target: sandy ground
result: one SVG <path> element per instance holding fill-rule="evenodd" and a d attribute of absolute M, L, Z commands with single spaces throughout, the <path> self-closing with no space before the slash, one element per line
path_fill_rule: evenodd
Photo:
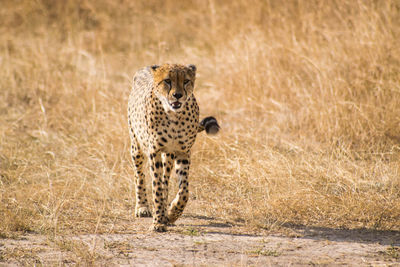
<path fill-rule="evenodd" d="M 0 239 L 0 266 L 43 265 L 73 265 L 116 266 L 400 266 L 400 233 L 387 231 L 347 230 L 340 230 L 321 228 L 291 227 L 287 233 L 273 233 L 261 230 L 250 230 L 239 225 L 235 225 L 212 218 L 192 215 L 186 215 L 178 221 L 176 226 L 169 227 L 169 232 L 158 234 L 148 230 L 151 223 L 151 218 L 139 219 L 135 220 L 135 225 L 129 233 L 119 234 L 78 235 L 59 238 L 51 240 L 47 237 L 33 234 L 25 235 L 16 239 Z"/>

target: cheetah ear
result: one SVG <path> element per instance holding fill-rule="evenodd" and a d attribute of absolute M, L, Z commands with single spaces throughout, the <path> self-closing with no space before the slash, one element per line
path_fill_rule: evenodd
<path fill-rule="evenodd" d="M 195 73 L 197 69 L 195 65 L 191 64 L 187 66 L 187 67 L 193 71 Z"/>
<path fill-rule="evenodd" d="M 151 69 L 154 71 L 160 67 L 159 65 L 153 65 L 152 64 Z"/>

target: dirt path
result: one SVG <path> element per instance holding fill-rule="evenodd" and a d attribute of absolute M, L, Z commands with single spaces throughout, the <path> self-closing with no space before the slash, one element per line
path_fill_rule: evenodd
<path fill-rule="evenodd" d="M 246 266 L 344 266 L 400 266 L 400 232 L 383 232 L 359 230 L 339 230 L 320 228 L 305 228 L 299 227 L 291 229 L 292 233 L 287 235 L 275 234 L 265 231 L 252 231 L 240 226 L 230 224 L 216 219 L 197 216 L 186 215 L 177 222 L 177 226 L 171 227 L 167 233 L 158 234 L 147 231 L 152 219 L 139 219 L 135 221 L 135 227 L 130 233 L 124 234 L 81 235 L 58 238 L 50 240 L 44 236 L 28 235 L 18 239 L 0 239 L 0 266 L 13 266 L 38 264 L 49 265 L 74 265 L 81 262 L 86 265 L 121 266 Z"/>

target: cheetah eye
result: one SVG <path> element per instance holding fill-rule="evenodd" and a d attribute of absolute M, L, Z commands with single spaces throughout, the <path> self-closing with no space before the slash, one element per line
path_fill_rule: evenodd
<path fill-rule="evenodd" d="M 169 79 L 165 79 L 164 82 L 168 85 L 170 86 L 171 84 L 171 80 Z"/>
<path fill-rule="evenodd" d="M 187 85 L 190 81 L 191 80 L 185 79 L 184 82 L 185 85 Z"/>

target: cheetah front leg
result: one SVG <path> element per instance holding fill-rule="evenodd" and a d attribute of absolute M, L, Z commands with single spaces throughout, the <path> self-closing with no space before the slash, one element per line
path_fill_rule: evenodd
<path fill-rule="evenodd" d="M 153 214 L 153 222 L 152 229 L 157 232 L 162 232 L 166 231 L 167 218 L 166 217 L 166 205 L 164 196 L 163 175 L 163 166 L 160 152 L 150 153 L 150 173 L 152 177 L 152 192 L 154 209 Z"/>
<path fill-rule="evenodd" d="M 177 194 L 175 198 L 171 203 L 168 210 L 168 219 L 169 223 L 174 223 L 181 215 L 187 203 L 189 196 L 189 185 L 188 178 L 190 162 L 190 158 L 189 154 L 178 154 L 176 158 L 175 164 L 176 174 L 178 178 L 179 184 L 179 189 Z"/>
<path fill-rule="evenodd" d="M 165 207 L 162 209 L 166 211 L 168 202 L 168 194 L 169 190 L 168 189 L 169 181 L 173 165 L 174 154 L 168 153 L 164 153 L 163 156 L 163 177 L 162 181 L 163 187 L 163 193 L 164 203 Z M 168 224 L 167 216 L 165 216 L 165 223 Z"/>
<path fill-rule="evenodd" d="M 136 173 L 135 182 L 136 195 L 135 214 L 136 217 L 151 217 L 151 213 L 149 209 L 147 199 L 146 188 L 144 180 L 145 176 L 143 171 L 143 167 L 144 159 L 143 154 L 140 150 L 135 140 L 132 138 L 131 153 L 132 159 L 134 167 Z"/>

